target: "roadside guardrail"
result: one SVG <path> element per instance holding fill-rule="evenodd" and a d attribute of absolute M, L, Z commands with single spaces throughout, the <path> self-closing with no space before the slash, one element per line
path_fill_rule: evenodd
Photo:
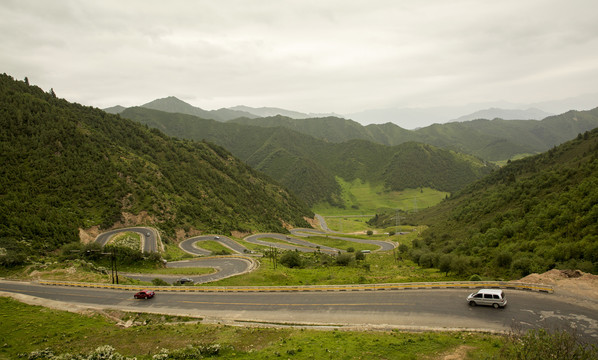
<path fill-rule="evenodd" d="M 479 281 L 445 282 L 398 283 L 376 284 L 334 285 L 277 286 L 252 286 L 236 287 L 232 286 L 228 287 L 206 286 L 164 286 L 130 285 L 106 284 L 62 281 L 47 280 L 39 280 L 38 283 L 44 285 L 99 288 L 121 290 L 138 290 L 150 288 L 156 291 L 173 292 L 314 292 L 337 291 L 376 291 L 422 289 L 449 289 L 462 288 L 466 289 L 487 288 L 498 288 L 507 289 L 524 290 L 548 293 L 553 293 L 554 289 L 552 285 L 499 281 Z"/>

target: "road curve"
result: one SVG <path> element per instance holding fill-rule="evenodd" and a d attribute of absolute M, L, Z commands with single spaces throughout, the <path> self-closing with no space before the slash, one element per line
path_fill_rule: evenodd
<path fill-rule="evenodd" d="M 234 252 L 238 254 L 247 254 L 251 253 L 251 251 L 237 242 L 225 236 L 206 235 L 204 236 L 199 236 L 187 239 L 179 243 L 179 247 L 184 251 L 193 255 L 204 256 L 213 254 L 211 251 L 201 248 L 200 241 L 215 241 L 220 243 Z"/>
<path fill-rule="evenodd" d="M 175 283 L 180 277 L 190 278 L 197 284 L 212 282 L 249 272 L 258 267 L 257 261 L 249 257 L 224 256 L 220 257 L 207 257 L 167 263 L 167 268 L 212 268 L 216 270 L 214 273 L 199 275 L 174 275 L 152 274 L 120 273 L 124 276 L 142 281 L 150 282 L 157 278 L 161 279 L 169 283 Z"/>
<path fill-rule="evenodd" d="M 157 240 L 157 232 L 155 229 L 148 227 L 131 227 L 129 228 L 125 228 L 112 230 L 105 232 L 101 234 L 96 237 L 95 242 L 103 246 L 107 244 L 111 237 L 119 233 L 124 232 L 134 232 L 140 234 L 143 240 L 142 252 L 147 252 L 149 253 L 158 251 Z"/>
<path fill-rule="evenodd" d="M 297 237 L 322 236 L 329 232 L 314 229 L 298 228 L 291 230 L 291 235 L 272 233 L 257 234 L 246 237 L 244 240 L 250 243 L 287 250 L 294 250 L 302 252 L 310 252 L 319 251 L 330 254 L 337 254 L 343 250 L 313 243 Z M 256 268 L 256 260 L 240 257 L 217 257 L 208 259 L 200 258 L 193 261 L 181 263 L 188 267 L 210 267 L 217 270 L 214 274 L 195 276 L 184 276 L 192 278 L 196 283 L 202 283 L 220 280 L 224 278 L 248 272 Z M 222 235 L 206 235 L 189 238 L 181 242 L 178 246 L 184 251 L 195 256 L 211 256 L 211 251 L 201 248 L 201 241 L 217 241 L 237 254 L 251 254 L 252 252 L 244 246 L 230 238 Z M 157 230 L 147 227 L 131 227 L 108 231 L 99 235 L 94 241 L 104 247 L 109 241 L 111 237 L 121 232 L 130 231 L 141 234 L 143 241 L 143 252 L 157 252 L 157 242 L 158 234 Z M 330 236 L 331 238 L 360 243 L 373 244 L 379 246 L 378 252 L 391 250 L 395 247 L 395 243 L 383 241 L 359 239 L 337 236 Z M 144 281 L 149 281 L 158 278 L 170 283 L 174 282 L 182 276 L 154 274 L 143 274 L 121 273 L 121 275 Z M 282 240 L 286 243 L 264 241 L 263 238 L 272 238 Z M 167 267 L 183 267 L 183 265 L 175 265 L 182 262 L 167 263 Z M 325 222 L 321 216 L 317 215 L 324 226 Z"/>
<path fill-rule="evenodd" d="M 263 233 L 249 236 L 243 239 L 247 242 L 264 246 L 274 247 L 286 250 L 296 250 L 302 252 L 312 252 L 320 250 L 320 251 L 332 254 L 336 254 L 341 250 L 334 248 L 316 244 L 287 235 L 272 233 Z M 272 242 L 264 241 L 263 238 L 272 238 L 282 240 L 291 244 Z"/>
<path fill-rule="evenodd" d="M 505 309 L 494 309 L 490 307 L 469 307 L 465 299 L 472 289 L 442 289 L 340 292 L 212 292 L 208 293 L 172 292 L 158 292 L 153 300 L 136 300 L 132 298 L 133 291 L 52 286 L 0 280 L 0 292 L 32 296 L 42 299 L 37 303 L 48 306 L 57 301 L 71 308 L 80 307 L 197 316 L 209 321 L 237 324 L 249 322 L 278 324 L 285 323 L 296 325 L 322 325 L 338 328 L 354 326 L 363 329 L 448 330 L 478 330 L 496 332 L 504 332 L 514 329 L 544 328 L 553 329 L 573 328 L 586 340 L 594 343 L 598 342 L 598 319 L 597 304 L 587 307 L 558 295 L 524 291 L 510 290 L 506 292 L 509 302 Z"/>

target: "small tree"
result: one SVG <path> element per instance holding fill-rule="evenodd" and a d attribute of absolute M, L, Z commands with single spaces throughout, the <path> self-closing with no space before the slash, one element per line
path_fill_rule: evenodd
<path fill-rule="evenodd" d="M 302 263 L 302 260 L 300 255 L 299 252 L 295 251 L 286 251 L 282 256 L 280 260 L 280 263 L 289 268 L 301 267 Z"/>
<path fill-rule="evenodd" d="M 467 270 L 468 266 L 466 258 L 462 256 L 457 256 L 452 259 L 451 266 L 450 265 L 451 271 L 453 271 L 459 275 L 464 275 Z"/>
<path fill-rule="evenodd" d="M 443 272 L 445 272 L 445 276 L 448 276 L 448 273 L 451 269 L 451 265 L 453 260 L 453 256 L 449 254 L 445 254 L 440 257 L 439 262 L 439 270 Z"/>
<path fill-rule="evenodd" d="M 354 259 L 352 255 L 347 253 L 342 254 L 338 255 L 336 261 L 337 265 L 344 266 L 348 266 L 353 260 Z"/>
<path fill-rule="evenodd" d="M 365 253 L 364 253 L 360 251 L 360 252 L 355 253 L 355 259 L 358 261 L 365 260 Z"/>

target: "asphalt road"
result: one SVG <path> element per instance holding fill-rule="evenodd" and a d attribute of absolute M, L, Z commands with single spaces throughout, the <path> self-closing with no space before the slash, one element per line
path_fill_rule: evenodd
<path fill-rule="evenodd" d="M 201 241 L 215 241 L 220 243 L 234 252 L 240 254 L 247 254 L 251 252 L 251 251 L 237 242 L 225 236 L 205 235 L 207 236 L 199 236 L 184 240 L 178 245 L 182 250 L 193 255 L 210 255 L 211 251 L 201 248 Z"/>
<path fill-rule="evenodd" d="M 229 257 L 212 257 L 208 258 L 201 258 L 189 260 L 166 263 L 168 268 L 183 268 L 187 267 L 198 268 L 213 268 L 217 271 L 215 273 L 200 275 L 174 275 L 152 274 L 140 274 L 121 272 L 120 275 L 143 281 L 151 282 L 154 278 L 159 278 L 169 283 L 173 283 L 183 277 L 192 279 L 196 284 L 212 282 L 251 271 L 256 267 L 255 261 L 249 258 Z"/>
<path fill-rule="evenodd" d="M 319 249 L 323 252 L 333 254 L 337 254 L 340 250 L 338 249 L 313 243 L 287 235 L 272 233 L 265 233 L 259 234 L 248 236 L 244 240 L 251 243 L 266 246 L 270 246 L 286 250 L 296 250 L 302 252 L 313 252 Z M 290 244 L 271 242 L 260 240 L 264 238 L 270 238 L 282 240 Z"/>
<path fill-rule="evenodd" d="M 143 241 L 143 245 L 142 252 L 157 252 L 157 235 L 154 229 L 147 227 L 133 227 L 127 228 L 113 230 L 105 232 L 99 235 L 94 241 L 102 246 L 105 246 L 113 235 L 123 232 L 129 231 L 134 232 L 141 234 Z"/>
<path fill-rule="evenodd" d="M 514 328 L 526 329 L 539 327 L 553 329 L 574 327 L 584 340 L 598 344 L 598 311 L 578 305 L 568 299 L 551 294 L 512 290 L 506 292 L 509 303 L 505 309 L 494 309 L 490 307 L 470 307 L 464 299 L 472 290 L 446 289 L 382 291 L 329 292 L 197 293 L 184 293 L 158 292 L 154 298 L 149 300 L 135 300 L 132 296 L 134 292 L 99 289 L 50 286 L 16 282 L 0 281 L 0 291 L 28 295 L 40 298 L 42 303 L 50 300 L 94 308 L 109 308 L 130 311 L 143 311 L 170 314 L 198 316 L 206 320 L 221 321 L 225 323 L 250 321 L 272 323 L 288 323 L 298 325 L 322 325 L 338 327 L 346 326 L 370 328 L 395 328 L 411 330 L 449 329 L 462 330 L 508 331 Z"/>

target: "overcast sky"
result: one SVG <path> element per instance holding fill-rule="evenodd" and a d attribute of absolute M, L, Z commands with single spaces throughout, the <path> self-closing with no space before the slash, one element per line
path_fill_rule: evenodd
<path fill-rule="evenodd" d="M 30 82 L 71 101 L 102 108 L 116 105 L 133 106 L 171 95 L 207 110 L 238 105 L 279 107 L 304 112 L 333 112 L 345 114 L 368 109 L 392 107 L 428 107 L 499 101 L 527 103 L 559 99 L 598 92 L 598 3 L 594 0 L 504 0 L 500 1 L 462 0 L 355 1 L 349 0 L 288 1 L 284 0 L 152 1 L 61 1 L 0 0 L 0 70 L 18 79 L 29 78 Z"/>

